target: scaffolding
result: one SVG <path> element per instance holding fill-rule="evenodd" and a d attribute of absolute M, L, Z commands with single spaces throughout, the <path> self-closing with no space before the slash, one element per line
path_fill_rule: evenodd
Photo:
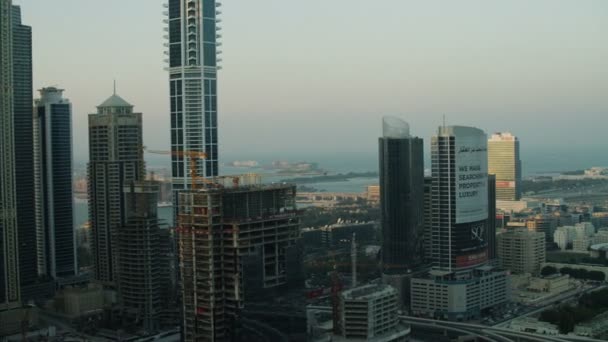
<path fill-rule="evenodd" d="M 184 341 L 221 341 L 229 339 L 233 323 L 243 306 L 246 293 L 250 293 L 256 288 L 268 289 L 287 284 L 287 251 L 295 247 L 300 236 L 300 222 L 295 203 L 295 187 L 291 185 L 262 185 L 258 182 L 246 182 L 247 176 L 238 178 L 240 183 L 228 182 L 225 187 L 201 189 L 179 193 L 178 222 L 179 247 L 184 316 Z M 245 263 L 261 271 L 261 275 L 244 267 Z M 254 275 L 249 278 L 244 275 L 251 271 Z"/>

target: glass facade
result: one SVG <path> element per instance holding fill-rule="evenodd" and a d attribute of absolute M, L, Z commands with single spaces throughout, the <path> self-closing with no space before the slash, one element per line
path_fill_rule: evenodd
<path fill-rule="evenodd" d="M 46 88 L 41 90 L 42 97 L 37 103 L 36 131 L 39 135 L 38 140 L 38 150 L 41 184 L 38 202 L 41 206 L 40 211 L 42 218 L 39 222 L 42 224 L 44 248 L 39 249 L 45 253 L 46 274 L 59 278 L 72 276 L 76 274 L 75 248 L 74 240 L 72 187 L 72 167 L 71 104 L 61 97 L 61 90 L 54 88 Z"/>
<path fill-rule="evenodd" d="M 22 300 L 29 300 L 38 296 L 35 289 L 38 282 L 37 248 L 35 216 L 32 212 L 32 205 L 35 200 L 33 142 L 33 126 L 32 56 L 32 36 L 31 27 L 21 24 L 21 16 L 19 7 L 13 5 L 13 66 L 14 94 L 13 99 L 14 113 L 15 165 L 16 169 L 15 178 L 17 206 L 17 225 L 19 229 L 19 262 L 21 293 Z"/>
<path fill-rule="evenodd" d="M 7 305 L 18 302 L 19 296 L 18 258 L 17 253 L 18 248 L 16 215 L 14 142 L 13 135 L 14 128 L 13 111 L 13 95 L 9 92 L 0 92 L 0 149 L 3 153 L 0 153 L 0 211 L 6 213 L 0 220 L 0 311 Z M 13 17 L 15 13 L 10 1 L 0 1 L 0 83 L 10 89 L 13 85 Z"/>
<path fill-rule="evenodd" d="M 91 220 L 92 236 L 92 246 L 95 269 L 95 279 L 110 285 L 115 285 L 117 280 L 117 269 L 118 257 L 114 250 L 117 232 L 123 225 L 125 221 L 125 208 L 123 192 L 124 186 L 134 181 L 144 180 L 145 174 L 145 165 L 143 157 L 142 114 L 133 112 L 133 107 L 115 94 L 98 107 L 98 113 L 89 115 L 89 153 L 90 161 L 88 167 L 89 190 L 89 216 Z"/>
<path fill-rule="evenodd" d="M 382 236 L 382 257 L 384 272 L 388 273 L 401 272 L 414 269 L 423 263 L 424 207 L 424 175 L 423 142 L 420 138 L 411 137 L 407 138 L 379 138 L 380 169 L 380 185 Z"/>
<path fill-rule="evenodd" d="M 519 141 L 516 137 L 509 133 L 497 133 L 492 135 L 488 142 L 488 173 L 496 175 L 496 199 L 501 200 L 515 201 L 521 199 L 521 191 L 522 173 L 520 155 Z"/>
<path fill-rule="evenodd" d="M 172 163 L 173 186 L 175 190 L 187 189 L 191 183 L 189 159 L 179 154 L 183 151 L 206 153 L 207 157 L 203 160 L 197 160 L 196 170 L 199 176 L 210 177 L 217 176 L 219 172 L 218 166 L 217 79 L 217 47 L 216 6 L 215 0 L 170 0 L 169 5 L 169 53 L 171 148 L 173 152 Z"/>
<path fill-rule="evenodd" d="M 438 135 L 432 138 L 431 149 L 433 183 L 431 187 L 431 255 L 433 268 L 450 271 L 475 267 L 487 262 L 488 203 L 487 176 L 487 147 L 485 133 L 479 129 L 468 127 L 453 126 L 440 128 Z M 475 169 L 474 173 L 462 173 L 462 169 Z M 467 213 L 476 213 L 468 216 Z"/>

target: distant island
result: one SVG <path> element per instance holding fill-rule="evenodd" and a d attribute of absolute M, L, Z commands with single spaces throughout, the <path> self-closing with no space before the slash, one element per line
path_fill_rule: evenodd
<path fill-rule="evenodd" d="M 318 163 L 312 162 L 301 161 L 301 162 L 277 161 L 273 161 L 270 165 L 265 165 L 264 169 L 276 171 L 279 174 L 320 174 L 324 172 L 319 167 Z"/>
<path fill-rule="evenodd" d="M 376 172 L 359 172 L 361 173 L 354 172 L 350 172 L 342 175 L 342 173 L 333 175 L 324 175 L 308 177 L 300 177 L 281 180 L 281 182 L 289 183 L 302 184 L 307 184 L 327 182 L 332 182 L 347 181 L 354 178 L 376 178 L 380 175 Z"/>
<path fill-rule="evenodd" d="M 249 161 L 235 161 L 228 163 L 227 162 L 227 166 L 243 168 L 248 168 L 255 167 L 259 166 L 259 163 L 257 161 L 251 160 L 247 160 Z"/>

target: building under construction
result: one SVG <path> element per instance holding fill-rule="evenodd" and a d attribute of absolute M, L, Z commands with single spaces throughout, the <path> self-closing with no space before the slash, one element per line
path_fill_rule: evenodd
<path fill-rule="evenodd" d="M 126 222 L 117 233 L 117 248 L 119 264 L 118 281 L 120 297 L 120 302 L 123 308 L 125 317 L 135 324 L 141 324 L 146 331 L 152 332 L 159 329 L 159 318 L 161 311 L 161 271 L 162 267 L 161 263 L 160 246 L 161 230 L 157 212 L 157 204 L 159 187 L 156 182 L 134 182 L 124 187 Z"/>
<path fill-rule="evenodd" d="M 281 287 L 300 277 L 301 255 L 299 243 L 300 231 L 300 220 L 295 203 L 296 188 L 292 185 L 282 184 L 262 185 L 258 177 L 248 175 L 234 177 L 218 178 L 203 189 L 179 192 L 178 211 L 178 230 L 183 307 L 183 337 L 185 341 L 229 341 L 231 333 L 237 331 L 238 316 L 246 297 Z"/>

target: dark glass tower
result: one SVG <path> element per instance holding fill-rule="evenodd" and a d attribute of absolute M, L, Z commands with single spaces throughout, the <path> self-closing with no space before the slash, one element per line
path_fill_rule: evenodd
<path fill-rule="evenodd" d="M 53 278 L 69 277 L 75 275 L 76 269 L 73 218 L 72 181 L 72 118 L 70 102 L 62 97 L 63 90 L 52 87 L 40 89 L 41 97 L 36 103 L 34 126 L 36 134 L 35 139 L 36 168 L 37 178 L 37 219 L 39 228 L 38 233 L 38 267 Z"/>
<path fill-rule="evenodd" d="M 423 140 L 419 138 L 410 136 L 408 124 L 396 118 L 386 117 L 383 121 L 383 137 L 379 138 L 381 215 L 382 229 L 382 260 L 385 273 L 400 273 L 415 269 L 423 263 L 424 209 L 424 175 Z"/>
<path fill-rule="evenodd" d="M 18 11 L 15 12 L 10 0 L 0 0 L 0 83 L 3 89 L 0 93 L 0 210 L 3 214 L 0 218 L 0 311 L 17 304 L 20 298 L 18 241 L 17 206 L 15 175 L 16 167 L 14 139 L 15 126 L 14 119 L 14 90 L 16 86 L 14 79 L 14 48 L 13 37 L 19 25 L 19 21 L 14 22 L 13 17 L 18 15 Z"/>
<path fill-rule="evenodd" d="M 38 297 L 40 293 L 38 272 L 37 257 L 36 225 L 33 205 L 35 198 L 34 175 L 33 142 L 33 119 L 32 64 L 32 28 L 21 24 L 21 14 L 19 6 L 13 6 L 13 89 L 15 156 L 15 183 L 17 206 L 17 223 L 19 234 L 19 269 L 22 300 L 26 301 Z"/>
<path fill-rule="evenodd" d="M 168 26 L 170 101 L 171 147 L 172 151 L 206 152 L 207 156 L 206 160 L 197 160 L 197 172 L 199 176 L 208 177 L 218 176 L 218 137 L 217 124 L 218 120 L 217 81 L 217 42 L 216 11 L 216 0 L 169 0 Z M 172 159 L 173 190 L 187 189 L 191 185 L 189 159 L 174 152 Z"/>

